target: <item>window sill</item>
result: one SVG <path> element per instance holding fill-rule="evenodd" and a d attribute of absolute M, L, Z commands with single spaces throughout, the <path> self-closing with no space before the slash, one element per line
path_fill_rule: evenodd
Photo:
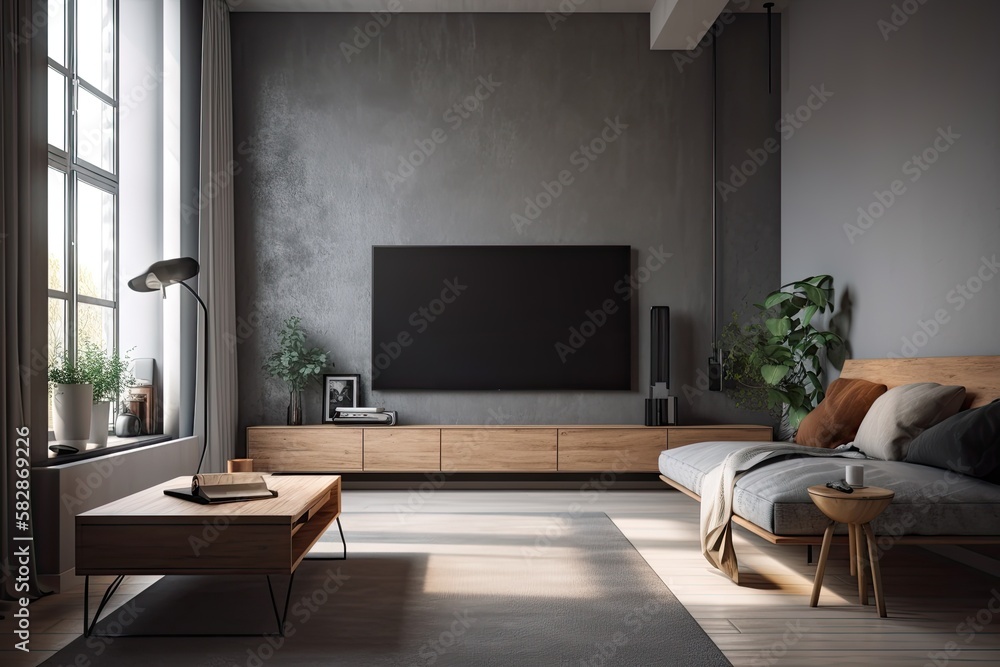
<path fill-rule="evenodd" d="M 88 444 L 86 450 L 73 454 L 56 455 L 49 450 L 49 456 L 46 460 L 34 463 L 32 467 L 47 467 L 98 458 L 107 455 L 131 450 L 172 440 L 172 436 L 161 434 L 130 437 L 120 437 L 109 434 L 107 446 L 98 448 L 95 444 Z M 58 441 L 50 441 L 49 444 L 58 444 Z"/>

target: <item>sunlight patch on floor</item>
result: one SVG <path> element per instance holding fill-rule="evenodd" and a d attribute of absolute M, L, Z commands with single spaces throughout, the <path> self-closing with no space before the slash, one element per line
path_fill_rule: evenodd
<path fill-rule="evenodd" d="M 482 595 L 595 599 L 602 595 L 600 588 L 594 584 L 594 578 L 582 558 L 574 558 L 571 552 L 581 555 L 578 550 L 564 549 L 565 557 L 550 557 L 554 554 L 547 553 L 545 558 L 522 558 L 492 554 L 470 559 L 468 554 L 437 554 L 429 556 L 424 583 L 424 592 L 451 595 Z"/>

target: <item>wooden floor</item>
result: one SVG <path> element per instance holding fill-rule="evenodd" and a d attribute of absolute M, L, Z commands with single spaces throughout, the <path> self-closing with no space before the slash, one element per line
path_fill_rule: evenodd
<path fill-rule="evenodd" d="M 421 497 L 402 491 L 344 491 L 344 525 L 350 542 L 351 523 L 364 521 L 364 512 L 399 512 L 401 522 L 409 512 L 521 512 L 570 513 L 577 511 L 605 511 L 735 665 L 761 666 L 768 665 L 866 665 L 890 666 L 1000 665 L 1000 579 L 917 547 L 896 547 L 883 555 L 882 566 L 889 618 L 879 619 L 873 606 L 857 606 L 856 582 L 849 576 L 846 549 L 833 551 L 819 608 L 809 608 L 808 601 L 815 566 L 807 563 L 804 547 L 775 547 L 737 528 L 736 547 L 746 582 L 738 587 L 710 568 L 698 550 L 697 503 L 673 491 L 572 491 L 435 491 Z M 82 586 L 32 603 L 32 654 L 14 652 L 11 619 L 0 622 L 4 643 L 0 648 L 0 665 L 18 667 L 39 664 L 80 634 L 82 621 Z M 128 577 L 112 602 L 120 606 L 158 577 Z M 103 585 L 90 590 L 103 594 Z"/>

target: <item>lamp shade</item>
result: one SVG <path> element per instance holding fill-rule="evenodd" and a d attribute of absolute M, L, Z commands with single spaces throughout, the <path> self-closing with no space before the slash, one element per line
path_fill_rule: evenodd
<path fill-rule="evenodd" d="M 137 292 L 151 292 L 160 290 L 164 287 L 181 282 L 195 276 L 199 273 L 200 267 L 195 259 L 188 257 L 178 258 L 158 261 L 143 272 L 128 282 L 129 288 Z"/>

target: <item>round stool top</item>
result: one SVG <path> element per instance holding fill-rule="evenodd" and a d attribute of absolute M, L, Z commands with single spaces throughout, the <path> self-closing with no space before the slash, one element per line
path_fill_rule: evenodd
<path fill-rule="evenodd" d="M 878 516 L 891 502 L 894 496 L 894 492 L 888 489 L 877 487 L 856 488 L 853 493 L 848 494 L 822 485 L 808 487 L 808 493 L 815 504 L 828 518 L 839 523 L 858 524 L 864 524 L 868 523 Z"/>
<path fill-rule="evenodd" d="M 876 500 L 891 499 L 895 496 L 893 491 L 885 488 L 871 486 L 859 488 L 854 488 L 853 493 L 848 494 L 828 487 L 824 485 L 815 485 L 808 488 L 808 493 L 812 496 L 819 496 L 828 498 L 850 500 Z"/>

